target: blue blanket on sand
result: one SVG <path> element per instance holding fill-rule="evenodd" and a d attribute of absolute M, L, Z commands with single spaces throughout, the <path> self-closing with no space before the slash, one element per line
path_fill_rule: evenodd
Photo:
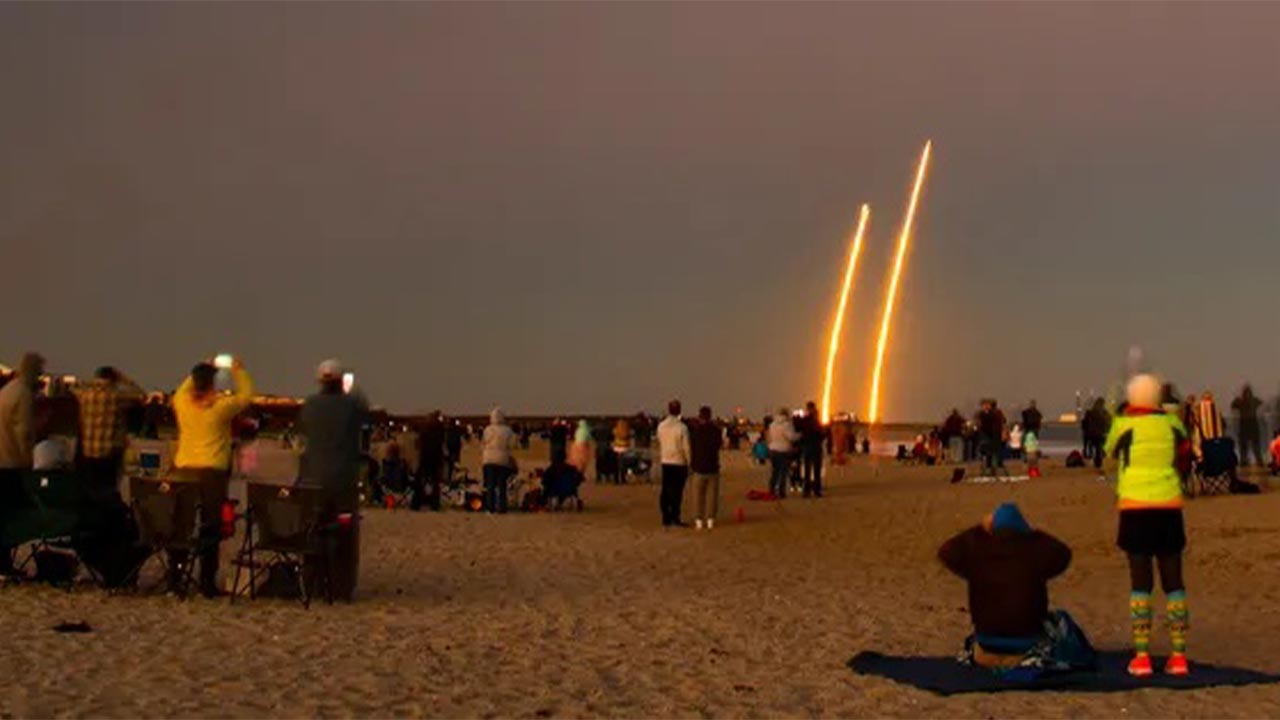
<path fill-rule="evenodd" d="M 1220 686 L 1237 686 L 1280 683 L 1280 675 L 1245 669 L 1215 666 L 1192 661 L 1191 675 L 1178 677 L 1158 673 L 1148 678 L 1131 678 L 1126 669 L 1130 655 L 1118 652 L 1101 652 L 1097 654 L 1095 670 L 1043 674 L 1030 679 L 1002 676 L 983 668 L 960 665 L 954 656 L 926 657 L 896 657 L 873 652 L 861 652 L 847 663 L 856 674 L 881 677 L 944 696 L 967 693 L 988 693 L 1006 691 L 1038 691 L 1049 690 L 1091 693 L 1121 692 L 1149 688 L 1181 690 Z M 1154 658 L 1158 669 L 1163 663 Z"/>

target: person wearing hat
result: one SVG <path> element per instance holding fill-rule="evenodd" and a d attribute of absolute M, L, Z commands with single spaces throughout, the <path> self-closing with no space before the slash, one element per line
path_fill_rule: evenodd
<path fill-rule="evenodd" d="M 250 406 L 254 392 L 253 382 L 238 358 L 234 358 L 230 369 L 235 387 L 234 394 L 219 394 L 215 385 L 217 370 L 213 363 L 203 362 L 196 365 L 174 394 L 172 404 L 178 427 L 177 449 L 174 458 L 175 480 L 197 483 L 199 487 L 201 507 L 205 508 L 201 521 L 202 553 L 200 559 L 200 588 L 205 597 L 214 597 L 217 593 L 216 579 L 222 533 L 220 511 L 228 496 L 228 486 L 232 464 L 232 425 L 234 418 Z M 181 575 L 178 569 L 188 561 L 186 551 L 170 551 L 170 589 L 178 592 Z"/>
<path fill-rule="evenodd" d="M 350 517 L 350 523 L 342 526 L 342 533 L 333 546 L 331 588 L 336 599 L 352 600 L 358 572 L 359 548 L 358 508 L 359 504 L 358 475 L 362 462 L 360 443 L 361 431 L 368 414 L 367 403 L 362 394 L 353 388 L 351 392 L 345 392 L 343 382 L 344 372 L 340 361 L 330 359 L 321 363 L 317 370 L 318 391 L 304 401 L 299 420 L 299 431 L 305 442 L 305 448 L 300 461 L 300 482 L 321 487 L 324 495 L 324 514 L 328 522 L 342 516 Z"/>
<path fill-rule="evenodd" d="M 939 559 L 951 572 L 967 581 L 969 606 L 974 633 L 966 642 L 966 658 L 974 664 L 995 669 L 1030 667 L 1054 669 L 1088 664 L 1092 659 L 1082 633 L 1066 613 L 1049 611 L 1048 582 L 1067 570 L 1072 558 L 1071 550 L 1064 543 L 1047 533 L 1032 528 L 1015 503 L 1003 503 L 977 525 L 961 532 L 942 545 L 938 552 Z"/>
<path fill-rule="evenodd" d="M 1172 652 L 1164 669 L 1167 674 L 1185 675 L 1190 671 L 1185 655 L 1188 618 L 1185 588 L 1182 575 L 1182 553 L 1186 544 L 1182 507 L 1183 498 L 1178 464 L 1180 454 L 1190 453 L 1190 440 L 1182 421 L 1162 410 L 1162 382 L 1154 376 L 1142 374 L 1130 379 L 1126 392 L 1128 402 L 1124 413 L 1113 422 L 1103 448 L 1108 456 L 1117 456 L 1119 467 L 1117 486 L 1119 521 L 1117 545 L 1128 555 L 1131 582 L 1129 605 L 1135 655 L 1128 668 L 1131 675 L 1150 676 L 1153 672 L 1149 649 L 1152 621 L 1151 595 L 1154 587 L 1153 564 L 1158 567 L 1165 597 Z"/>

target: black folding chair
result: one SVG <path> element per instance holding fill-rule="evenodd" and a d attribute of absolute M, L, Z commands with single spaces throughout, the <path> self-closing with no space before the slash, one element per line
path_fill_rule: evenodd
<path fill-rule="evenodd" d="M 185 598 L 195 583 L 194 567 L 207 541 L 200 537 L 199 526 L 202 509 L 199 485 L 194 483 L 144 477 L 129 477 L 131 503 L 138 529 L 140 546 L 148 553 L 134 571 L 130 584 L 138 584 L 143 570 L 152 558 L 159 558 L 164 574 L 162 582 L 168 581 L 181 598 Z M 171 567 L 169 555 L 172 551 L 187 560 Z"/>
<path fill-rule="evenodd" d="M 231 598 L 232 603 L 239 596 L 247 594 L 250 599 L 257 599 L 260 575 L 269 577 L 273 571 L 296 575 L 300 600 L 305 608 L 309 608 L 314 583 L 320 585 L 329 604 L 333 603 L 331 538 L 333 529 L 324 517 L 324 498 L 320 488 L 305 485 L 287 486 L 249 482 L 247 486 L 246 530 L 242 546 L 235 560 L 236 569 Z M 248 584 L 242 587 L 241 582 L 247 569 Z"/>
<path fill-rule="evenodd" d="M 65 582 L 66 589 L 71 589 L 77 569 L 84 567 L 99 585 L 102 581 L 95 571 L 82 563 L 76 548 L 81 546 L 88 529 L 88 516 L 93 510 L 93 500 L 80 476 L 72 471 L 27 471 L 22 474 L 23 489 L 29 501 L 26 510 L 30 550 L 18 568 L 20 572 L 34 561 L 38 564 L 42 553 L 55 552 L 65 556 L 71 564 Z"/>
<path fill-rule="evenodd" d="M 1238 459 L 1235 450 L 1234 441 L 1230 438 L 1217 438 L 1203 441 L 1201 447 L 1201 457 L 1194 467 L 1193 473 L 1184 484 L 1184 492 L 1191 497 L 1198 496 L 1231 493 L 1233 484 L 1237 479 Z"/>

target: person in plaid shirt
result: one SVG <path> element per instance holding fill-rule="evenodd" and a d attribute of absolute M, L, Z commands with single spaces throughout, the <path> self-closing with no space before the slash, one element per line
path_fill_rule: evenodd
<path fill-rule="evenodd" d="M 142 401 L 145 393 L 138 385 L 115 368 L 103 367 L 96 370 L 94 380 L 87 386 L 75 391 L 79 406 L 80 432 L 78 453 L 85 478 L 94 489 L 112 492 L 116 491 L 126 443 L 126 427 L 125 412 L 131 405 Z"/>

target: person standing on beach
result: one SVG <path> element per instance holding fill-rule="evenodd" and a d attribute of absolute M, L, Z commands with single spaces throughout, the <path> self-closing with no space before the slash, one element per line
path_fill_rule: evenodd
<path fill-rule="evenodd" d="M 1027 408 L 1021 412 L 1022 426 L 1025 433 L 1033 433 L 1038 437 L 1040 436 L 1043 419 L 1042 413 L 1038 409 L 1036 400 L 1031 399 Z"/>
<path fill-rule="evenodd" d="M 668 416 L 659 424 L 657 432 L 661 464 L 662 487 L 660 497 L 660 510 L 664 527 L 682 526 L 681 513 L 684 489 L 689 475 L 689 466 L 692 454 L 689 430 L 681 418 L 682 404 L 677 400 L 672 400 L 668 406 Z"/>
<path fill-rule="evenodd" d="M 567 456 L 570 431 L 568 423 L 560 418 L 556 418 L 549 429 L 550 466 L 557 466 L 567 463 Z"/>
<path fill-rule="evenodd" d="M 358 390 L 344 391 L 342 364 L 331 358 L 321 363 L 317 370 L 318 392 L 305 399 L 299 418 L 299 429 L 305 442 L 300 464 L 300 475 L 304 481 L 319 486 L 323 493 L 323 523 L 338 525 L 342 533 L 333 538 L 330 556 L 333 566 L 331 589 L 335 598 L 346 601 L 353 599 L 359 564 L 358 474 L 362 463 L 360 444 L 361 430 L 368 416 L 368 403 Z M 398 447 L 393 442 L 391 446 L 398 457 Z M 339 522 L 342 517 L 349 517 L 349 523 Z"/>
<path fill-rule="evenodd" d="M 1095 469 L 1101 470 L 1107 454 L 1104 450 L 1104 441 L 1108 434 L 1112 420 L 1110 413 L 1106 409 L 1105 401 L 1101 398 L 1096 398 L 1091 408 L 1086 412 L 1083 425 L 1087 446 L 1086 457 L 1092 458 Z"/>
<path fill-rule="evenodd" d="M 1250 459 L 1255 458 L 1258 465 L 1265 465 L 1262 452 L 1261 426 L 1259 420 L 1259 410 L 1263 403 L 1257 398 L 1249 384 L 1245 384 L 1239 397 L 1233 400 L 1231 407 L 1237 417 L 1237 424 L 1241 465 L 1246 466 L 1250 465 Z"/>
<path fill-rule="evenodd" d="M 464 429 L 459 419 L 451 418 L 446 422 L 445 433 L 445 453 L 446 467 L 444 476 L 446 480 L 452 480 L 455 469 L 460 462 L 464 437 Z"/>
<path fill-rule="evenodd" d="M 995 474 L 996 469 L 1003 468 L 1004 443 L 1007 437 L 1005 417 L 994 399 L 985 399 L 982 403 L 977 419 L 978 437 L 978 449 L 984 460 L 984 467 L 987 472 Z"/>
<path fill-rule="evenodd" d="M 1211 392 L 1205 391 L 1193 407 L 1193 417 L 1194 427 L 1192 431 L 1193 443 L 1197 456 L 1203 456 L 1203 447 L 1206 442 L 1217 440 L 1225 436 L 1225 423 L 1216 403 L 1214 396 Z"/>
<path fill-rule="evenodd" d="M 7 509 L 23 503 L 22 472 L 32 468 L 35 437 L 34 399 L 44 368 L 45 359 L 36 353 L 28 352 L 21 359 L 15 374 L 0 390 L 0 509 Z M 0 546 L 0 575 L 6 576 L 14 574 L 11 547 Z"/>
<path fill-rule="evenodd" d="M 780 408 L 765 431 L 771 466 L 770 490 L 777 500 L 785 499 L 789 472 L 794 453 L 794 445 L 800 438 L 793 425 L 788 408 Z"/>
<path fill-rule="evenodd" d="M 591 427 L 587 419 L 580 419 L 574 434 L 573 440 L 569 452 L 569 465 L 575 468 L 584 479 L 591 459 Z"/>
<path fill-rule="evenodd" d="M 1165 668 L 1166 674 L 1186 675 L 1189 671 L 1186 655 L 1188 616 L 1182 554 L 1186 544 L 1182 505 L 1181 479 L 1177 470 L 1179 447 L 1185 445 L 1188 436 L 1181 421 L 1161 411 L 1161 382 L 1152 375 L 1137 375 L 1127 385 L 1127 409 L 1112 424 L 1104 446 L 1106 455 L 1116 455 L 1120 461 L 1117 488 L 1119 515 L 1118 545 L 1128 556 L 1131 584 L 1129 604 L 1135 655 L 1127 668 L 1132 676 L 1150 676 L 1153 672 L 1149 652 L 1152 618 L 1151 596 L 1154 586 L 1153 562 L 1158 569 L 1166 598 L 1166 608 L 1172 651 Z"/>
<path fill-rule="evenodd" d="M 437 511 L 441 510 L 442 484 L 442 476 L 444 469 L 445 440 L 445 430 L 442 412 L 436 409 L 429 416 L 418 432 L 419 482 L 412 497 L 410 506 L 412 510 L 420 510 L 425 499 L 432 510 Z"/>
<path fill-rule="evenodd" d="M 500 408 L 495 408 L 490 415 L 490 423 L 484 430 L 481 438 L 484 488 L 486 509 L 491 513 L 506 514 L 508 502 L 508 482 L 517 469 L 514 451 L 518 444 L 516 435 L 507 424 L 505 416 Z"/>
<path fill-rule="evenodd" d="M 254 389 L 252 380 L 238 357 L 233 359 L 231 371 L 236 391 L 230 395 L 219 394 L 215 386 L 217 370 L 213 364 L 205 362 L 196 365 L 174 394 L 172 404 L 178 427 L 177 449 L 174 458 L 175 479 L 198 485 L 202 510 L 200 532 L 203 549 L 200 559 L 200 590 L 207 597 L 216 597 L 221 527 L 220 509 L 227 499 L 232 459 L 232 427 L 235 417 L 251 405 Z M 188 561 L 187 551 L 170 551 L 170 590 L 180 592 L 180 567 Z"/>
<path fill-rule="evenodd" d="M 810 401 L 806 404 L 805 413 L 801 419 L 800 436 L 800 449 L 803 477 L 803 497 L 822 498 L 822 479 L 824 442 L 829 432 L 823 425 L 815 402 Z"/>
<path fill-rule="evenodd" d="M 696 507 L 695 526 L 697 530 L 712 530 L 718 513 L 720 487 L 720 453 L 723 442 L 721 429 L 715 421 L 710 407 L 704 406 L 700 408 L 698 417 L 690 429 L 691 441 L 691 469 Z"/>
<path fill-rule="evenodd" d="M 78 454 L 84 479 L 96 492 L 105 493 L 107 497 L 118 498 L 118 484 L 127 440 L 125 410 L 143 401 L 145 394 L 141 387 L 115 368 L 102 366 L 95 373 L 95 377 L 87 386 L 73 391 L 79 405 L 79 439 Z"/>

